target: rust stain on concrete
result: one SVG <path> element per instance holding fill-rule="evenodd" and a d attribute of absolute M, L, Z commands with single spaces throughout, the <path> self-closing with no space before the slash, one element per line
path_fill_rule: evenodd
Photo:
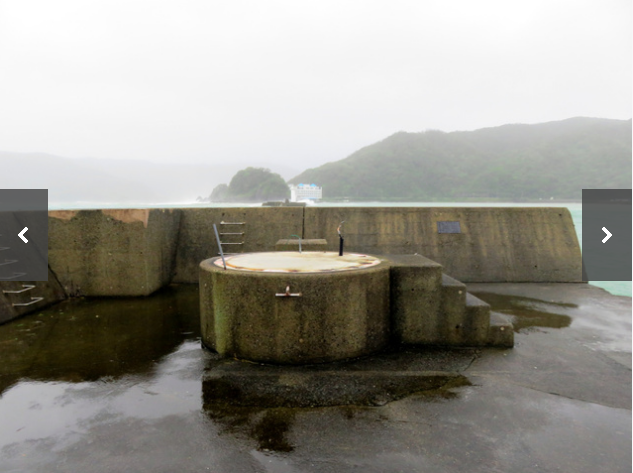
<path fill-rule="evenodd" d="M 150 209 L 108 209 L 106 210 L 102 210 L 103 214 L 125 223 L 133 223 L 138 221 L 143 223 L 144 227 L 147 228 L 148 224 Z"/>

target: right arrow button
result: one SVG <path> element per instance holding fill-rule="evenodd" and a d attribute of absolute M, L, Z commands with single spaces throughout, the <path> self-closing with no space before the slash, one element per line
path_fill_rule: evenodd
<path fill-rule="evenodd" d="M 602 229 L 605 233 L 606 234 L 605 238 L 602 239 L 602 243 L 604 243 L 608 240 L 609 240 L 612 235 L 607 229 L 606 227 L 602 227 Z"/>

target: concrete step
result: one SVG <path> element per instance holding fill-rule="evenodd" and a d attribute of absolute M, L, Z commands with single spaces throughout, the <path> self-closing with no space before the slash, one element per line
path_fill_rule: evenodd
<path fill-rule="evenodd" d="M 438 344 L 445 345 L 463 345 L 463 328 L 465 324 L 466 310 L 466 295 L 467 293 L 465 284 L 445 274 L 442 274 L 441 301 L 439 320 L 440 322 L 438 331 L 439 335 Z"/>
<path fill-rule="evenodd" d="M 442 278 L 441 333 L 441 341 L 448 345 L 465 346 L 483 346 L 488 345 L 490 321 L 490 305 L 466 291 L 466 285 L 451 277 L 444 274 Z"/>
<path fill-rule="evenodd" d="M 420 255 L 391 255 L 387 257 L 392 264 L 390 274 L 392 336 L 397 343 L 418 345 L 459 346 L 485 346 L 490 345 L 506 347 L 513 344 L 512 325 L 507 319 L 503 320 L 496 316 L 491 320 L 490 305 L 469 293 L 465 284 L 443 273 L 441 265 Z"/>
<path fill-rule="evenodd" d="M 514 345 L 514 331 L 512 323 L 507 315 L 496 312 L 490 312 L 490 323 L 488 332 L 487 345 L 492 346 L 506 348 L 512 348 Z"/>
<path fill-rule="evenodd" d="M 439 317 L 442 298 L 442 265 L 420 255 L 389 255 L 388 258 L 392 264 L 390 272 L 391 328 L 394 339 L 399 343 L 412 344 L 433 344 L 440 335 L 439 330 L 440 322 Z"/>
<path fill-rule="evenodd" d="M 466 315 L 463 330 L 463 340 L 465 345 L 470 346 L 482 346 L 487 344 L 490 324 L 490 305 L 467 292 L 466 303 Z"/>

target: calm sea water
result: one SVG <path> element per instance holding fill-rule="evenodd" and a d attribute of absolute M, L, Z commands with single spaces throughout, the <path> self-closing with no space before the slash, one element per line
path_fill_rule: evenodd
<path fill-rule="evenodd" d="M 428 203 L 410 202 L 387 203 L 383 202 L 364 202 L 362 203 L 320 203 L 315 205 L 321 207 L 355 206 L 372 207 L 565 207 L 569 209 L 574 223 L 579 242 L 582 249 L 582 203 L 488 203 L 484 202 L 480 203 L 467 202 L 459 203 L 450 202 L 444 203 L 432 202 Z M 81 202 L 67 204 L 61 203 L 50 203 L 49 210 L 58 210 L 65 209 L 69 210 L 103 208 L 182 208 L 225 207 L 259 207 L 261 204 L 244 204 L 236 203 L 230 204 L 184 203 L 134 204 L 112 204 Z M 591 284 L 602 288 L 615 295 L 632 297 L 632 281 L 592 281 Z"/>

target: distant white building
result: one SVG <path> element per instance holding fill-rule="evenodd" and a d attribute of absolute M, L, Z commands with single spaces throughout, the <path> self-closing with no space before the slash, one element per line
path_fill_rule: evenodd
<path fill-rule="evenodd" d="M 297 185 L 290 185 L 291 195 L 290 201 L 296 202 L 305 200 L 318 201 L 322 199 L 322 187 L 319 187 L 314 184 L 299 184 Z"/>

